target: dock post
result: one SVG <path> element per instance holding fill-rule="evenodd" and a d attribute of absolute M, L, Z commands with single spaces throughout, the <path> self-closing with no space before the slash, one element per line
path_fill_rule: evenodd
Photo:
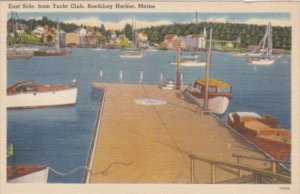
<path fill-rule="evenodd" d="M 273 161 L 272 164 L 272 172 L 275 173 L 276 173 L 276 161 Z"/>
<path fill-rule="evenodd" d="M 143 71 L 140 71 L 140 84 L 144 83 L 143 82 Z"/>
<path fill-rule="evenodd" d="M 272 171 L 275 175 L 276 173 L 276 161 L 272 161 Z M 275 178 L 272 179 L 274 180 L 272 181 L 277 182 L 277 179 Z"/>
<path fill-rule="evenodd" d="M 237 157 L 237 164 L 240 166 L 242 162 L 240 157 L 238 155 Z M 240 177 L 244 176 L 242 175 L 242 171 L 239 167 L 238 169 L 238 173 L 239 177 Z"/>
<path fill-rule="evenodd" d="M 213 162 L 211 165 L 211 184 L 215 184 L 216 182 L 216 166 Z"/>
<path fill-rule="evenodd" d="M 120 75 L 119 76 L 121 85 L 123 82 L 123 70 L 120 70 Z"/>
<path fill-rule="evenodd" d="M 183 85 L 183 75 L 184 74 L 180 73 L 180 87 L 184 86 Z"/>
<path fill-rule="evenodd" d="M 163 84 L 163 73 L 161 73 L 160 76 L 160 84 Z"/>
<path fill-rule="evenodd" d="M 103 81 L 103 71 L 104 70 L 100 69 L 100 73 L 99 74 L 100 78 L 101 79 L 99 80 L 101 84 Z"/>
<path fill-rule="evenodd" d="M 194 160 L 195 159 L 191 158 L 191 184 L 194 184 Z"/>

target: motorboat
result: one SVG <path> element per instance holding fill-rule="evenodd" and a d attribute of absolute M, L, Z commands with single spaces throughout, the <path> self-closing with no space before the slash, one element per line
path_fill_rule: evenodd
<path fill-rule="evenodd" d="M 174 80 L 170 79 L 167 80 L 163 82 L 163 83 L 159 85 L 159 88 L 166 90 L 171 90 L 175 89 L 175 87 Z"/>
<path fill-rule="evenodd" d="M 217 114 L 222 114 L 226 111 L 230 101 L 231 101 L 232 97 L 232 92 L 231 85 L 228 83 L 220 80 L 214 79 L 209 79 L 208 88 L 208 109 Z M 205 91 L 205 79 L 198 79 L 194 81 L 193 85 L 191 85 L 186 88 L 184 93 L 192 100 L 201 107 L 205 106 L 204 105 Z"/>
<path fill-rule="evenodd" d="M 73 83 L 66 85 L 39 85 L 33 81 L 23 81 L 16 83 L 11 86 L 7 88 L 7 109 L 31 108 L 48 107 L 56 106 L 73 105 L 76 103 L 77 95 L 77 89 L 76 82 L 74 79 Z"/>
<path fill-rule="evenodd" d="M 256 145 L 257 146 L 277 160 L 288 161 L 290 157 L 291 149 L 291 132 L 288 130 L 281 127 L 277 119 L 270 115 L 260 116 L 259 114 L 252 112 L 233 112 L 228 114 L 227 122 L 233 129 Z"/>

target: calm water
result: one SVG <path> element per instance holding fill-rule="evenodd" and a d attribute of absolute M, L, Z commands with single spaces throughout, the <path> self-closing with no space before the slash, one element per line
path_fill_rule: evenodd
<path fill-rule="evenodd" d="M 15 143 L 15 150 L 16 162 L 37 165 L 47 165 L 61 172 L 66 172 L 86 164 L 99 104 L 102 96 L 100 92 L 95 91 L 90 88 L 90 83 L 99 79 L 99 70 L 103 69 L 104 81 L 117 83 L 120 69 L 124 70 L 124 81 L 130 83 L 135 83 L 139 81 L 139 72 L 144 71 L 144 83 L 158 83 L 162 72 L 165 78 L 175 78 L 175 66 L 170 63 L 176 53 L 171 51 L 146 52 L 143 59 L 119 59 L 120 50 L 95 51 L 88 49 L 74 49 L 71 57 L 34 57 L 29 60 L 13 60 L 8 62 L 8 85 L 21 80 L 33 80 L 41 84 L 59 84 L 70 83 L 73 79 L 77 79 L 78 91 L 78 97 L 76 106 L 61 108 L 51 108 L 27 110 L 18 110 L 8 111 L 8 143 Z M 252 111 L 262 114 L 269 113 L 279 118 L 283 127 L 290 129 L 291 108 L 290 101 L 291 81 L 290 76 L 291 72 L 291 61 L 289 55 L 282 56 L 272 66 L 266 67 L 247 65 L 244 57 L 233 57 L 228 54 L 214 52 L 212 62 L 212 76 L 230 82 L 233 88 L 233 99 L 227 111 Z M 80 170 L 68 176 L 61 176 L 50 172 L 48 182 L 78 183 L 82 181 L 84 171 Z M 196 77 L 204 77 L 204 67 L 185 67 L 181 69 L 184 76 L 184 83 L 192 83 Z M 200 53 L 200 58 L 204 61 L 205 55 Z M 227 118 L 225 113 L 222 119 Z"/>

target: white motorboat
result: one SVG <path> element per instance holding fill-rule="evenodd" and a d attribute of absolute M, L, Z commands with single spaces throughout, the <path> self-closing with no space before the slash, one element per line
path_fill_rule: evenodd
<path fill-rule="evenodd" d="M 14 84 L 7 89 L 7 108 L 10 109 L 29 108 L 50 107 L 54 106 L 75 105 L 77 98 L 77 93 L 76 80 L 74 83 L 67 85 L 39 85 L 32 81 L 23 81 Z"/>

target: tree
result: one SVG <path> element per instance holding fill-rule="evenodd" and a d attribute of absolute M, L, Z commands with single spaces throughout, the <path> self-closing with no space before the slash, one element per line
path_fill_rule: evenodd
<path fill-rule="evenodd" d="M 126 24 L 125 27 L 124 31 L 125 35 L 128 39 L 132 41 L 133 39 L 133 30 L 132 25 L 128 24 Z"/>

